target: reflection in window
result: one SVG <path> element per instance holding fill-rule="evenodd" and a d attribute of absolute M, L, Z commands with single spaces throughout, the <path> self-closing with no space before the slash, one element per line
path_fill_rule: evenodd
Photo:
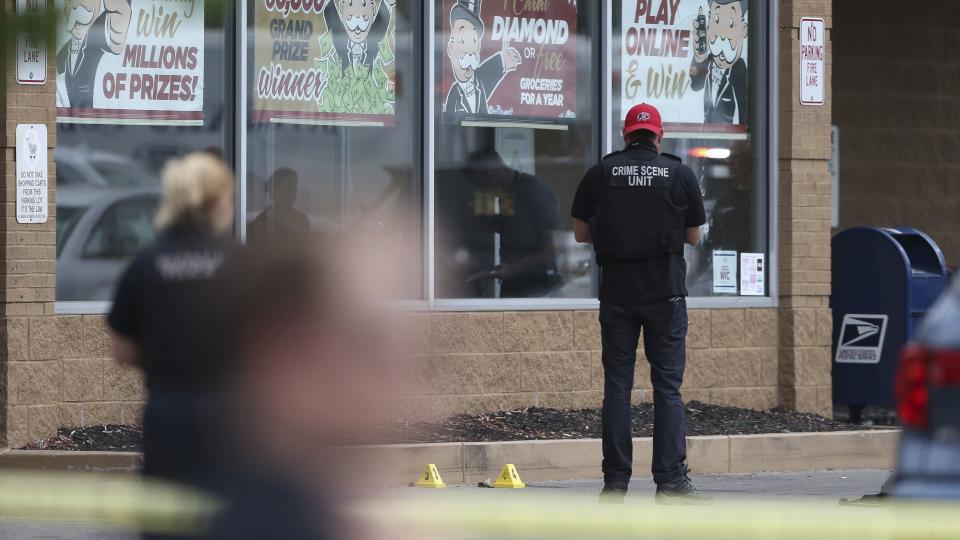
<path fill-rule="evenodd" d="M 112 299 L 116 282 L 132 255 L 152 242 L 155 234 L 151 221 L 160 195 L 160 170 L 169 158 L 208 148 L 229 148 L 226 118 L 230 118 L 232 90 L 224 85 L 233 78 L 234 45 L 227 42 L 224 21 L 233 21 L 232 4 L 199 1 L 164 5 L 165 12 L 177 14 L 178 28 L 159 37 L 138 34 L 137 23 L 144 13 L 101 12 L 86 28 L 86 41 L 75 42 L 72 34 L 58 35 L 58 51 L 85 50 L 81 56 L 60 55 L 57 61 L 57 147 L 55 151 L 57 191 L 57 252 L 56 301 L 107 301 Z M 177 52 L 189 61 L 166 68 L 154 66 L 144 54 L 161 49 Z M 118 36 L 109 50 L 101 48 L 105 23 Z M 121 74 L 126 78 L 125 93 L 114 93 L 108 84 Z M 152 84 L 156 81 L 169 87 L 176 79 L 180 94 L 165 94 Z M 138 87 L 130 87 L 135 75 Z M 144 86 L 149 79 L 152 91 Z"/>
<path fill-rule="evenodd" d="M 155 237 L 152 219 L 158 205 L 158 198 L 153 196 L 135 196 L 120 201 L 107 209 L 92 230 L 83 250 L 83 258 L 121 259 L 133 256 L 150 245 Z"/>
<path fill-rule="evenodd" d="M 590 298 L 594 293 L 591 247 L 575 243 L 569 212 L 575 190 L 584 172 L 596 158 L 593 91 L 595 87 L 593 11 L 585 1 L 541 3 L 522 17 L 550 21 L 543 45 L 534 47 L 519 30 L 522 21 L 500 2 L 468 4 L 446 0 L 438 2 L 435 101 L 436 150 L 435 183 L 436 294 L 438 298 Z"/>
<path fill-rule="evenodd" d="M 714 251 L 765 252 L 766 225 L 763 217 L 765 204 L 762 198 L 757 199 L 763 191 L 757 187 L 756 164 L 750 139 L 736 140 L 694 139 L 666 139 L 663 150 L 683 157 L 685 163 L 691 167 L 699 180 L 704 196 L 704 204 L 707 216 L 701 244 L 694 248 L 687 247 L 688 273 L 687 283 L 690 296 L 710 296 L 714 294 L 712 255 Z"/>
<path fill-rule="evenodd" d="M 58 213 L 56 223 L 57 256 L 59 257 L 61 251 L 68 240 L 77 222 L 85 210 L 85 208 L 75 207 L 60 205 L 58 208 Z"/>
<path fill-rule="evenodd" d="M 537 176 L 512 168 L 505 163 L 501 155 L 494 148 L 486 148 L 472 153 L 467 157 L 464 169 L 465 176 L 473 190 L 474 200 L 465 207 L 468 221 L 465 225 L 495 239 L 495 264 L 492 270 L 468 277 L 467 282 L 495 278 L 499 283 L 499 296 L 506 298 L 517 298 L 547 296 L 563 284 L 557 268 L 553 233 L 561 231 L 562 221 L 557 195 L 548 183 Z"/>
<path fill-rule="evenodd" d="M 701 245 L 686 248 L 688 294 L 692 296 L 712 296 L 716 294 L 738 294 L 737 285 L 718 286 L 713 273 L 713 252 L 765 253 L 767 244 L 766 197 L 765 175 L 757 174 L 763 165 L 760 123 L 757 116 L 758 73 L 765 51 L 758 23 L 767 19 L 763 2 L 682 0 L 672 3 L 670 13 L 648 13 L 652 3 L 635 0 L 616 0 L 613 5 L 612 65 L 613 103 L 610 124 L 614 150 L 622 146 L 620 131 L 626 109 L 643 101 L 657 106 L 663 116 L 665 132 L 662 151 L 678 155 L 696 174 L 703 193 L 707 217 Z"/>
<path fill-rule="evenodd" d="M 156 188 L 124 189 L 99 189 L 64 187 L 58 188 L 57 273 L 57 299 L 63 301 L 77 301 L 108 300 L 112 298 L 115 281 L 132 256 L 151 244 L 155 237 L 153 218 L 161 196 Z"/>
<path fill-rule="evenodd" d="M 266 245 L 309 237 L 326 237 L 345 230 L 375 237 L 403 250 L 405 260 L 390 260 L 393 270 L 411 269 L 400 294 L 404 298 L 422 297 L 420 140 L 421 127 L 421 2 L 307 2 L 301 10 L 288 10 L 280 3 L 264 0 L 249 1 L 249 41 L 254 43 L 247 68 L 251 84 L 247 125 L 246 236 L 248 243 Z"/>

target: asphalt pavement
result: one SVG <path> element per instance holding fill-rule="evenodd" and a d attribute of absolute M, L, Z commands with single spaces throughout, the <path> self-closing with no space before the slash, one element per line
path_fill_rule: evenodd
<path fill-rule="evenodd" d="M 792 497 L 808 499 L 827 499 L 854 498 L 878 492 L 890 473 L 885 470 L 830 470 L 783 473 L 768 473 L 717 475 L 693 475 L 694 482 L 706 494 L 715 498 L 734 497 L 758 498 L 777 497 Z M 506 490 L 484 489 L 471 486 L 450 486 L 444 490 L 431 490 L 411 488 L 400 488 L 377 491 L 376 496 L 394 497 L 441 498 L 452 491 L 462 497 L 490 498 L 495 497 L 521 497 L 526 493 L 547 494 L 551 493 L 584 495 L 598 493 L 602 485 L 601 481 L 552 481 L 548 482 L 529 482 L 526 490 Z M 0 540 L 133 540 L 137 536 L 130 532 L 107 529 L 89 524 L 65 524 L 0 520 Z M 654 486 L 649 477 L 636 477 L 632 483 L 629 498 L 652 497 Z"/>
<path fill-rule="evenodd" d="M 782 473 L 760 473 L 737 475 L 693 475 L 694 482 L 699 490 L 713 497 L 768 497 L 821 498 L 834 499 L 856 497 L 869 493 L 878 493 L 891 471 L 875 470 L 847 470 L 843 471 L 818 471 Z M 560 491 L 584 494 L 598 493 L 602 487 L 602 481 L 571 481 L 567 482 L 552 482 L 530 483 L 527 487 L 532 490 Z M 652 497 L 656 487 L 649 476 L 632 480 L 628 497 Z"/>

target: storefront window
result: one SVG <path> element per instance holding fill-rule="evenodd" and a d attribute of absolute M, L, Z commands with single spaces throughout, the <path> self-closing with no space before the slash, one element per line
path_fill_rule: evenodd
<path fill-rule="evenodd" d="M 233 24 L 234 14 L 227 3 L 213 2 L 205 8 L 204 1 L 155 3 L 151 0 L 114 1 L 56 0 L 54 12 L 60 15 L 55 56 L 49 60 L 56 63 L 57 148 L 54 154 L 57 166 L 57 266 L 56 301 L 104 301 L 112 299 L 115 282 L 132 255 L 153 241 L 152 217 L 160 197 L 159 172 L 168 158 L 207 148 L 230 158 L 232 96 L 233 48 L 224 29 Z"/>
<path fill-rule="evenodd" d="M 422 145 L 420 2 L 385 0 L 346 0 L 287 2 L 280 0 L 250 0 L 248 13 L 249 29 L 248 110 L 246 156 L 246 241 L 252 245 L 308 236 L 321 237 L 346 229 L 359 229 L 403 248 L 405 261 L 389 261 L 394 270 L 399 264 L 414 267 L 402 297 L 422 298 L 421 249 L 422 182 L 420 172 Z"/>
<path fill-rule="evenodd" d="M 361 232 L 399 248 L 388 263 L 405 276 L 400 298 L 447 302 L 498 299 L 578 300 L 595 299 L 599 277 L 591 247 L 574 241 L 570 204 L 583 174 L 604 152 L 620 148 L 623 114 L 630 106 L 646 101 L 660 108 L 667 128 L 663 150 L 680 156 L 699 178 L 708 217 L 702 245 L 686 250 L 690 296 L 769 296 L 768 207 L 769 150 L 766 3 L 741 0 L 613 1 L 609 6 L 578 0 L 527 1 L 435 0 L 429 3 L 400 0 L 250 0 L 244 3 L 164 3 L 162 14 L 154 0 L 57 0 L 56 13 L 62 14 L 57 46 L 57 301 L 109 301 L 117 277 L 134 252 L 153 242 L 152 217 L 160 199 L 159 172 L 168 158 L 203 149 L 219 153 L 239 174 L 238 236 L 252 246 L 327 236 L 346 230 Z M 433 81 L 425 58 L 428 35 L 433 45 Z M 429 187 L 434 214 L 428 217 L 423 202 Z M 245 6 L 246 30 L 234 32 Z M 432 253 L 431 271 L 424 267 L 425 253 Z"/>
<path fill-rule="evenodd" d="M 569 208 L 581 176 L 598 154 L 598 128 L 596 99 L 598 46 L 594 5 L 582 1 L 522 2 L 439 0 L 435 2 L 435 132 L 435 288 L 438 299 L 508 298 L 589 298 L 595 293 L 590 248 L 574 242 Z"/>
<path fill-rule="evenodd" d="M 765 100 L 762 70 L 766 60 L 762 22 L 768 19 L 763 2 L 700 0 L 653 2 L 638 0 L 618 0 L 613 3 L 612 70 L 611 139 L 614 149 L 620 148 L 623 116 L 632 105 L 645 102 L 655 105 L 662 113 L 666 132 L 662 150 L 677 155 L 694 170 L 702 188 L 708 221 L 704 228 L 703 242 L 696 248 L 687 247 L 688 289 L 691 296 L 763 296 L 768 294 L 767 181 L 762 119 Z"/>

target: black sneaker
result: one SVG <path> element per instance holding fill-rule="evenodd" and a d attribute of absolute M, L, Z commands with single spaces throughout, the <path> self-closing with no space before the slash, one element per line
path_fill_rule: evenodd
<path fill-rule="evenodd" d="M 701 504 L 710 500 L 700 493 L 694 486 L 688 475 L 688 469 L 684 466 L 680 475 L 671 481 L 657 485 L 655 499 L 659 504 Z"/>
<path fill-rule="evenodd" d="M 627 492 L 627 488 L 623 487 L 605 486 L 602 490 L 599 497 L 601 504 L 623 504 Z"/>

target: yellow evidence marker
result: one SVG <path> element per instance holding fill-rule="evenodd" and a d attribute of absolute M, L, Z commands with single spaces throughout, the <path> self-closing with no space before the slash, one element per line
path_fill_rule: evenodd
<path fill-rule="evenodd" d="M 430 488 L 445 488 L 446 484 L 442 480 L 438 470 L 435 464 L 427 464 L 417 481 L 415 483 L 415 487 Z"/>
<path fill-rule="evenodd" d="M 519 475 L 516 468 L 513 464 L 506 464 L 501 471 L 501 472 L 497 479 L 492 485 L 495 488 L 508 488 L 517 489 L 526 487 Z"/>

